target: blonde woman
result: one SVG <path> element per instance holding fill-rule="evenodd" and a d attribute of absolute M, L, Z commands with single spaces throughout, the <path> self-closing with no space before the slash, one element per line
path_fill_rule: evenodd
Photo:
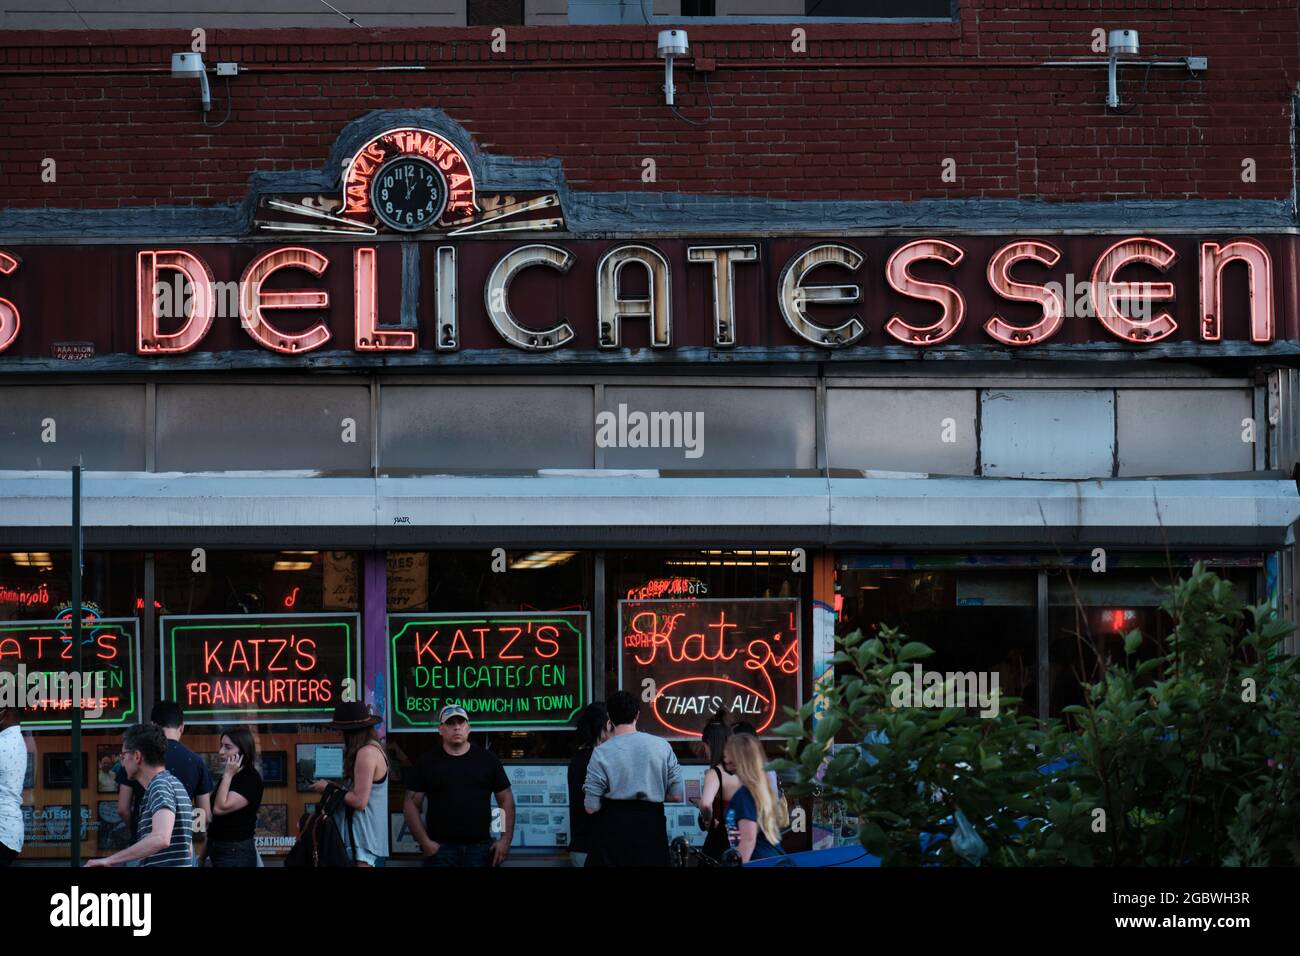
<path fill-rule="evenodd" d="M 736 734 L 727 739 L 724 751 L 726 763 L 742 783 L 727 805 L 726 816 L 728 834 L 733 846 L 740 854 L 743 862 L 784 855 L 781 845 L 781 832 L 789 823 L 788 815 L 769 782 L 764 751 L 758 738 L 747 734 Z"/>

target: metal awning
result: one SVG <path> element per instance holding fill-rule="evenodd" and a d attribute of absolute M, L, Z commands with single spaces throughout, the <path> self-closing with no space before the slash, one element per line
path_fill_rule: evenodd
<path fill-rule="evenodd" d="M 85 541 L 88 547 L 187 549 L 195 547 L 350 547 L 689 546 L 744 544 L 855 547 L 1054 547 L 1135 546 L 1275 548 L 1290 542 L 1300 509 L 1296 483 L 1272 478 L 1065 481 L 936 477 L 659 477 L 653 472 L 591 471 L 520 476 L 332 477 L 305 472 L 184 474 L 88 472 L 83 478 Z M 65 472 L 0 472 L 0 548 L 59 548 L 68 542 L 70 475 Z"/>

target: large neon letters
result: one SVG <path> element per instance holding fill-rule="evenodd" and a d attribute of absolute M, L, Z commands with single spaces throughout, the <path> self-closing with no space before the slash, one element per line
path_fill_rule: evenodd
<path fill-rule="evenodd" d="M 17 307 L 7 299 L 0 298 L 0 352 L 4 351 L 16 338 L 21 328 L 21 318 Z M 0 274 L 9 275 L 16 271 L 19 265 L 19 259 L 0 250 Z"/>

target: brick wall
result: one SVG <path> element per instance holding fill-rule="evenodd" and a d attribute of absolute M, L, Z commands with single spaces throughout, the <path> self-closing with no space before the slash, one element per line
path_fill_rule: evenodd
<path fill-rule="evenodd" d="M 190 48 L 189 31 L 11 32 L 0 38 L 0 206 L 100 207 L 236 202 L 253 171 L 318 168 L 342 125 L 372 109 L 436 104 L 462 123 L 486 150 L 522 157 L 560 157 L 570 184 L 579 189 L 744 193 L 764 196 L 904 200 L 934 197 L 1040 198 L 1059 201 L 1181 197 L 1277 199 L 1292 192 L 1291 97 L 1300 76 L 1296 0 L 1171 0 L 962 0 L 960 23 L 808 25 L 806 53 L 791 50 L 791 26 L 751 25 L 691 27 L 692 55 L 677 67 L 678 103 L 683 115 L 708 125 L 690 126 L 664 106 L 654 27 L 511 27 L 506 53 L 493 53 L 489 28 L 390 30 L 207 31 L 206 62 L 237 60 L 244 72 L 231 82 L 232 118 L 218 130 L 201 126 L 197 80 L 170 77 L 169 53 Z M 1120 75 L 1127 114 L 1107 113 L 1105 67 L 1045 67 L 1043 60 L 1101 58 L 1090 49 L 1093 28 L 1138 28 L 1144 59 L 1208 55 L 1209 71 L 1199 80 L 1180 69 L 1125 68 Z M 227 81 L 212 77 L 214 123 L 226 113 Z M 645 157 L 657 160 L 657 182 L 641 182 Z M 956 160 L 956 182 L 941 181 L 943 159 Z M 42 160 L 56 160 L 56 181 L 42 182 Z M 1255 160 L 1256 182 L 1242 182 L 1242 161 Z M 422 70 L 375 72 L 398 65 Z"/>

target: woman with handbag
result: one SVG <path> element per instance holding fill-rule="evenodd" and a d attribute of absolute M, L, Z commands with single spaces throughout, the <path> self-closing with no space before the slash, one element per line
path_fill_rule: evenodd
<path fill-rule="evenodd" d="M 334 816 L 344 838 L 344 844 L 355 866 L 368 867 L 383 867 L 389 854 L 388 809 L 389 768 L 387 755 L 375 729 L 381 718 L 371 714 L 367 706 L 360 702 L 345 702 L 337 707 L 329 727 L 342 732 L 344 737 L 344 777 L 347 790 L 343 798 L 344 812 Z M 311 784 L 312 791 L 323 794 L 330 784 L 322 779 Z"/>

